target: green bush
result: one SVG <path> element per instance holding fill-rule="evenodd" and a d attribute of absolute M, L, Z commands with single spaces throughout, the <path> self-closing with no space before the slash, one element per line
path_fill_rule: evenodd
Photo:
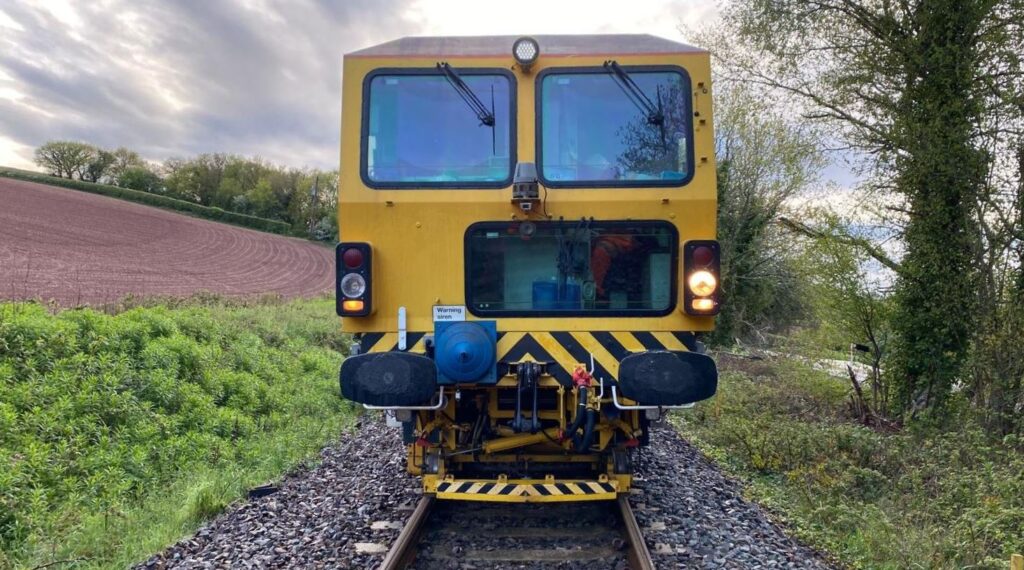
<path fill-rule="evenodd" d="M 0 177 L 4 177 L 62 187 L 106 196 L 191 214 L 203 218 L 232 224 L 283 235 L 294 235 L 292 228 L 288 223 L 224 210 L 219 208 L 206 206 L 153 193 L 114 186 L 64 178 L 22 170 L 7 168 L 0 168 Z"/>
<path fill-rule="evenodd" d="M 718 396 L 675 420 L 682 433 L 735 474 L 749 481 L 749 494 L 786 518 L 802 538 L 836 555 L 843 563 L 860 568 L 1005 568 L 1011 552 L 1024 550 L 1024 446 L 1016 439 L 996 440 L 988 436 L 965 402 L 949 411 L 957 416 L 941 424 L 960 426 L 952 432 L 935 423 L 918 422 L 898 432 L 881 432 L 855 424 L 847 418 L 848 382 L 797 364 L 724 361 Z"/>
<path fill-rule="evenodd" d="M 113 315 L 84 309 L 52 314 L 39 304 L 0 303 L 0 568 L 45 564 L 56 560 L 88 558 L 88 567 L 124 566 L 181 537 L 203 520 L 218 513 L 247 488 L 266 481 L 315 453 L 352 418 L 352 408 L 338 397 L 336 376 L 342 356 L 331 348 L 344 345 L 330 300 L 258 303 L 204 301 L 135 307 Z"/>

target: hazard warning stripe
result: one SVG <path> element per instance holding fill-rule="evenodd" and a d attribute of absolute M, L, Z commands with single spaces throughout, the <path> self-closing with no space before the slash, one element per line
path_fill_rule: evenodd
<path fill-rule="evenodd" d="M 436 491 L 440 494 L 449 494 L 503 496 L 557 496 L 610 494 L 616 492 L 615 486 L 609 482 L 586 481 L 547 483 L 531 483 L 523 484 L 484 482 L 457 481 L 455 482 L 442 482 L 437 485 Z"/>
<path fill-rule="evenodd" d="M 506 376 L 509 371 L 509 364 L 526 360 L 550 363 L 547 370 L 555 379 L 564 384 L 568 384 L 576 367 L 581 364 L 589 367 L 592 354 L 594 359 L 594 377 L 612 379 L 617 378 L 619 363 L 630 354 L 650 350 L 671 350 L 676 351 L 697 350 L 698 346 L 694 333 L 678 331 L 636 331 L 591 332 L 579 331 L 528 332 L 499 332 L 496 349 L 498 364 L 498 376 Z M 383 352 L 397 350 L 398 333 L 363 333 L 360 339 L 360 352 Z M 426 349 L 425 332 L 407 332 L 407 352 L 424 353 Z"/>

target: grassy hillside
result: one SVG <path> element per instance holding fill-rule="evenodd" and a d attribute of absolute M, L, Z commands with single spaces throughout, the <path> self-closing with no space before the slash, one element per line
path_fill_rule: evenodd
<path fill-rule="evenodd" d="M 947 431 L 921 424 L 891 434 L 855 425 L 846 416 L 848 383 L 792 362 L 757 362 L 725 358 L 719 393 L 714 400 L 674 418 L 682 432 L 728 470 L 749 482 L 749 495 L 787 519 L 803 539 L 836 555 L 844 562 L 859 568 L 1005 568 L 1012 552 L 1024 550 L 1024 444 L 1010 435 L 1003 441 L 988 436 L 967 411 L 960 411 L 956 430 Z"/>
<path fill-rule="evenodd" d="M 220 208 L 206 206 L 157 194 L 108 185 L 57 177 L 35 172 L 0 166 L 0 177 L 33 182 L 97 194 L 185 213 L 198 217 L 283 235 L 293 235 L 292 227 L 285 222 L 227 211 Z"/>
<path fill-rule="evenodd" d="M 353 419 L 352 409 L 337 396 L 337 372 L 343 340 L 329 299 L 239 304 L 206 299 L 130 308 L 112 316 L 87 309 L 52 314 L 37 304 L 0 303 L 0 568 L 36 566 L 71 559 L 74 567 L 122 567 L 185 535 L 251 487 L 274 478 L 311 456 Z"/>

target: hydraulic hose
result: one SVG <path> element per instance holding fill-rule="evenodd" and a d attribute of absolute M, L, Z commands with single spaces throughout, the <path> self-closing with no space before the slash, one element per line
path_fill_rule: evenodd
<path fill-rule="evenodd" d="M 583 423 L 584 418 L 586 414 L 587 392 L 587 387 L 580 387 L 578 390 L 578 403 L 576 415 L 573 422 L 565 431 L 564 438 L 569 439 L 574 437 L 576 433 Z"/>
<path fill-rule="evenodd" d="M 594 434 L 594 429 L 598 413 L 598 410 L 587 410 L 586 415 L 586 425 L 583 437 L 579 447 L 575 450 L 578 452 L 584 452 L 590 448 Z"/>

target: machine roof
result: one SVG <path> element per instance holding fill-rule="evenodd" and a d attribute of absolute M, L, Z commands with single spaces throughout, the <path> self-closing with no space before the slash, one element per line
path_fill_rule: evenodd
<path fill-rule="evenodd" d="M 538 41 L 542 55 L 564 56 L 611 55 L 701 53 L 707 50 L 647 34 L 617 34 L 613 35 L 544 35 L 530 36 Z M 405 37 L 346 54 L 355 57 L 482 57 L 511 55 L 513 42 L 521 36 L 460 36 L 426 37 L 421 36 Z"/>

